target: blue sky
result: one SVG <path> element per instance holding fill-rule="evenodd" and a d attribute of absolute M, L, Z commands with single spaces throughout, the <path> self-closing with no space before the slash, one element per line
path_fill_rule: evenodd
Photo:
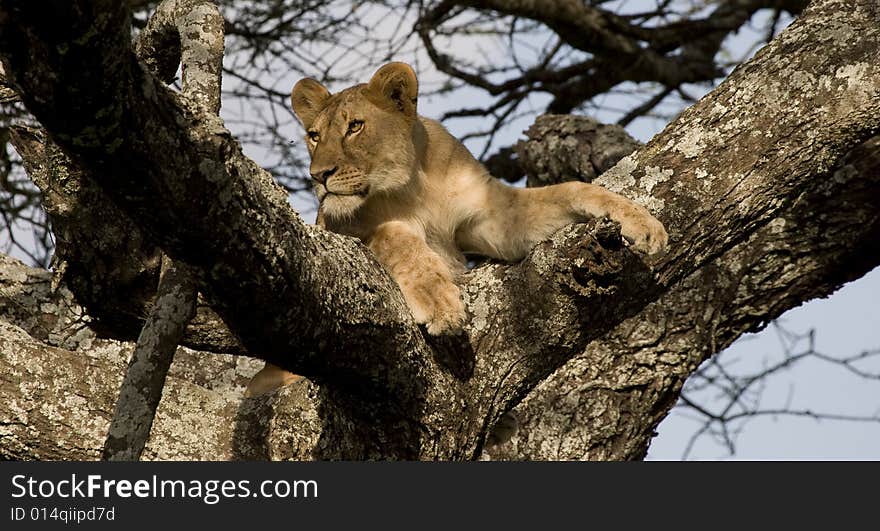
<path fill-rule="evenodd" d="M 736 441 L 735 459 L 880 459 L 880 422 L 864 423 L 767 416 L 750 420 L 741 426 Z M 779 321 L 788 330 L 799 334 L 815 328 L 816 349 L 824 354 L 845 356 L 880 347 L 880 269 L 847 285 L 829 298 L 809 302 L 784 314 Z M 839 368 L 814 360 L 807 360 L 769 379 L 760 397 L 761 409 L 772 409 L 787 405 L 791 408 L 841 414 L 880 415 L 880 381 L 859 379 Z M 776 329 L 770 326 L 764 332 L 744 336 L 724 354 L 724 359 L 735 360 L 733 368 L 747 374 L 779 359 L 782 349 Z M 675 410 L 661 425 L 648 455 L 648 459 L 680 459 L 687 442 L 699 425 L 681 411 Z M 424 97 L 419 100 L 419 113 L 437 119 L 446 111 L 466 106 L 473 107 L 489 102 L 484 94 L 475 88 L 456 91 L 451 97 Z M 749 58 L 758 48 L 753 43 L 765 34 L 764 23 L 769 20 L 769 12 L 755 17 L 752 24 L 727 40 L 726 59 Z M 617 94 L 602 97 L 587 114 L 605 123 L 614 123 L 622 114 L 614 110 L 631 108 L 633 95 L 626 95 L 633 87 L 618 87 Z M 702 437 L 694 445 L 689 455 L 691 459 L 730 459 L 728 449 L 708 437 Z M 634 120 L 626 130 L 638 139 L 646 142 L 667 124 L 661 116 Z M 535 117 L 523 116 L 495 138 L 495 147 L 513 144 Z M 416 60 L 421 67 L 420 84 L 425 89 L 443 81 L 424 56 L 412 58 L 397 57 L 393 60 Z M 485 118 L 469 118 L 446 122 L 447 127 L 459 137 L 481 127 Z M 474 42 L 452 39 L 441 52 L 470 58 L 474 57 Z M 653 2 L 644 0 L 617 0 L 617 4 L 632 12 L 655 6 Z M 480 55 L 491 58 L 493 48 L 504 54 L 505 42 L 480 45 Z M 297 78 L 282 78 L 271 80 L 279 91 L 289 90 Z M 294 200 L 294 204 L 310 222 L 315 216 L 309 205 Z M 661 109 L 669 116 L 680 110 L 681 102 L 671 101 Z M 546 101 L 546 97 L 535 95 L 528 102 L 538 111 Z M 383 26 L 396 27 L 398 21 L 380 18 L 374 31 L 380 31 Z M 700 97 L 708 87 L 690 86 L 686 88 L 692 96 Z M 472 151 L 479 153 L 485 145 L 478 140 L 465 142 Z M 880 374 L 880 358 L 862 367 Z M 291 138 L 301 138 L 302 131 L 296 124 L 289 129 Z M 703 405 L 713 406 L 712 396 L 707 396 Z M 258 162 L 261 156 L 257 148 L 252 154 Z M 343 87 L 330 86 L 332 92 Z"/>
<path fill-rule="evenodd" d="M 751 420 L 740 426 L 734 459 L 880 459 L 880 422 L 816 421 L 812 419 L 781 416 L 766 416 Z M 828 355 L 849 356 L 864 350 L 880 348 L 880 269 L 876 269 L 863 278 L 848 284 L 829 298 L 809 302 L 786 313 L 780 321 L 787 330 L 801 333 L 814 328 L 816 350 Z M 856 377 L 842 369 L 818 360 L 808 360 L 772 377 L 761 395 L 761 407 L 767 408 L 787 407 L 820 412 L 872 416 L 880 415 L 880 379 L 869 380 Z M 756 370 L 778 358 L 782 350 L 778 333 L 773 326 L 761 332 L 743 337 L 724 354 L 735 369 L 745 373 Z M 648 459 L 680 459 L 690 437 L 699 426 L 690 414 L 675 410 L 660 426 L 649 452 Z M 420 99 L 420 113 L 430 117 L 439 117 L 444 111 L 462 106 L 463 101 L 472 106 L 480 104 L 483 96 L 478 90 L 457 92 L 453 98 Z M 730 459 L 727 449 L 710 437 L 702 437 L 693 446 L 690 459 Z M 637 138 L 646 142 L 666 124 L 662 119 L 649 118 L 633 122 L 627 131 Z M 747 43 L 760 33 L 759 28 L 744 30 L 730 41 L 731 54 L 747 55 L 753 51 Z M 496 139 L 496 145 L 510 145 L 534 119 L 525 117 L 515 123 Z M 479 118 L 448 123 L 453 134 L 464 135 L 479 124 Z M 600 103 L 608 108 L 626 108 L 625 94 L 606 97 Z M 257 146 L 245 146 L 247 153 L 265 165 L 269 156 Z M 279 78 L 270 81 L 280 90 L 287 91 L 297 79 Z M 293 202 L 306 220 L 313 220 L 314 215 L 308 203 Z M 590 114 L 601 121 L 612 122 L 618 117 L 613 111 L 603 111 Z M 861 368 L 880 373 L 880 359 L 873 359 Z M 292 125 L 287 128 L 290 138 L 301 138 L 301 129 Z M 439 78 L 428 69 L 422 81 L 428 83 Z M 239 110 L 224 108 L 223 114 L 226 119 L 234 117 Z M 631 9 L 638 10 L 643 0 L 624 2 Z M 478 142 L 467 142 L 474 152 L 483 148 Z M 539 109 L 543 99 L 537 95 L 532 102 Z M 708 396 L 703 404 L 713 408 L 712 396 Z M 703 89 L 692 87 L 692 92 L 697 96 Z"/>
<path fill-rule="evenodd" d="M 859 422 L 788 417 L 783 415 L 756 418 L 743 425 L 736 441 L 736 454 L 731 457 L 725 447 L 710 437 L 703 437 L 695 445 L 690 458 L 700 459 L 880 459 L 880 422 Z M 787 330 L 803 333 L 815 328 L 815 351 L 836 357 L 851 356 L 866 350 L 880 348 L 880 267 L 858 280 L 847 284 L 828 298 L 810 301 L 785 313 L 779 320 Z M 880 380 L 861 378 L 824 361 L 808 359 L 769 380 L 761 398 L 762 408 L 771 409 L 786 407 L 816 412 L 880 417 Z M 780 358 L 782 350 L 779 335 L 772 326 L 759 333 L 743 336 L 723 355 L 736 361 L 736 368 L 745 372 L 754 371 Z M 681 459 L 685 442 L 700 425 L 692 419 L 696 416 L 683 410 L 674 410 L 659 428 L 648 455 L 649 459 Z M 875 358 L 859 366 L 880 375 L 880 359 Z M 804 341 L 793 350 L 805 348 Z"/>

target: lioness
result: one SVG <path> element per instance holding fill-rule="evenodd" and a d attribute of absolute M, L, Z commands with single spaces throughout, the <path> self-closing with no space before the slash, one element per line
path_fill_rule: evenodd
<path fill-rule="evenodd" d="M 293 110 L 304 126 L 311 160 L 310 172 L 320 205 L 319 222 L 330 230 L 362 239 L 399 285 L 416 322 L 426 324 L 428 334 L 442 334 L 458 330 L 467 316 L 454 277 L 465 268 L 465 254 L 474 254 L 512 262 L 521 259 L 537 244 L 565 225 L 605 215 L 621 223 L 621 233 L 636 249 L 653 254 L 665 248 L 668 236 L 662 224 L 643 207 L 626 198 L 592 184 L 572 182 L 531 189 L 509 187 L 491 176 L 466 148 L 438 122 L 417 115 L 418 82 L 412 67 L 395 61 L 380 68 L 366 84 L 358 84 L 333 95 L 316 80 L 308 78 L 298 81 L 290 94 Z M 257 394 L 290 382 L 296 377 L 269 364 L 250 382 L 248 394 Z"/>

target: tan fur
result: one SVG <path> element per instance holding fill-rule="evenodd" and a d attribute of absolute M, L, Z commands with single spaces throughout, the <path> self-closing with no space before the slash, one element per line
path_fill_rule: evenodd
<path fill-rule="evenodd" d="M 390 63 L 380 68 L 367 84 L 359 84 L 333 95 L 314 79 L 303 79 L 294 86 L 291 96 L 292 108 L 305 126 L 315 190 L 320 203 L 320 218 L 326 228 L 362 239 L 398 283 L 417 322 L 426 324 L 430 334 L 454 333 L 466 318 L 455 275 L 464 270 L 465 254 L 475 254 L 508 261 L 520 260 L 537 244 L 565 225 L 605 215 L 621 223 L 621 233 L 637 249 L 651 254 L 665 249 L 668 237 L 664 228 L 646 209 L 630 200 L 592 184 L 573 182 L 532 189 L 513 188 L 498 181 L 439 122 L 417 115 L 418 84 L 413 70 L 404 63 Z"/>
<path fill-rule="evenodd" d="M 248 384 L 244 397 L 254 397 L 259 396 L 279 388 L 289 385 L 302 379 L 302 377 L 287 371 L 273 364 L 266 363 L 264 367 L 253 376 Z"/>

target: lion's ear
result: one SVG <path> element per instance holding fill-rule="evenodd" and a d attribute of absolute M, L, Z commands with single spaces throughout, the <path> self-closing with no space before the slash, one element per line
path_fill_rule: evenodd
<path fill-rule="evenodd" d="M 326 101 L 330 96 L 330 92 L 319 82 L 310 78 L 304 78 L 297 82 L 293 88 L 291 94 L 291 102 L 293 110 L 302 123 L 305 128 L 309 129 L 318 113 L 322 110 Z"/>
<path fill-rule="evenodd" d="M 367 95 L 372 101 L 381 107 L 402 112 L 408 116 L 415 117 L 417 112 L 418 82 L 414 71 L 409 65 L 399 62 L 394 62 L 382 66 L 373 76 L 369 82 L 367 89 Z"/>

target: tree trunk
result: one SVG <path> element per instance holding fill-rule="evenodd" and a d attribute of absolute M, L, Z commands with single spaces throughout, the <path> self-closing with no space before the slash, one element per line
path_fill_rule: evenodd
<path fill-rule="evenodd" d="M 169 91 L 133 58 L 125 4 L 108 0 L 74 0 L 50 12 L 28 1 L 0 2 L 0 49 L 15 88 L 58 146 L 162 251 L 193 269 L 200 292 L 249 353 L 310 378 L 268 398 L 241 401 L 237 393 L 175 380 L 176 373 L 204 378 L 215 357 L 195 353 L 171 378 L 158 414 L 147 456 L 202 458 L 347 458 L 463 459 L 479 457 L 491 426 L 542 382 L 546 382 L 521 409 L 525 427 L 519 438 L 496 452 L 497 457 L 629 459 L 643 457 L 654 428 L 673 402 L 684 379 L 705 356 L 792 306 L 828 291 L 880 263 L 878 244 L 877 171 L 875 143 L 860 154 L 852 151 L 880 127 L 880 15 L 874 2 L 817 1 L 779 37 L 650 142 L 594 181 L 643 203 L 663 221 L 672 237 L 669 253 L 650 262 L 624 247 L 613 224 L 601 220 L 561 230 L 517 265 L 487 264 L 469 272 L 461 286 L 470 317 L 463 336 L 435 339 L 416 327 L 397 288 L 360 243 L 303 224 L 269 175 L 243 156 L 235 139 L 203 107 Z M 101 430 L 100 412 L 112 411 L 112 399 L 99 389 L 118 385 L 124 347 L 97 342 L 89 348 L 47 347 L 28 323 L 40 322 L 40 309 L 2 324 L 2 363 L 9 366 L 3 388 L 3 456 L 60 458 L 66 445 L 83 458 L 93 457 L 91 439 Z M 15 270 L 3 286 L 12 305 L 19 304 L 25 273 Z M 176 431 L 169 425 L 195 421 L 206 433 L 193 442 L 196 430 Z M 81 431 L 79 438 L 57 436 L 65 424 Z"/>

